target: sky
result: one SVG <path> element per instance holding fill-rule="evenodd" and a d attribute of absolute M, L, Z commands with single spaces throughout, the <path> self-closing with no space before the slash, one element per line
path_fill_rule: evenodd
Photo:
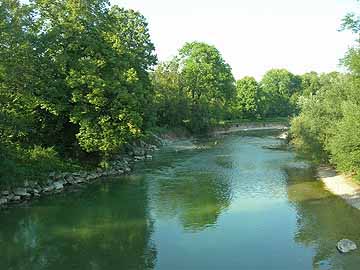
<path fill-rule="evenodd" d="M 155 45 L 157 54 L 160 61 L 165 61 L 176 55 L 185 42 L 199 41 L 214 45 L 221 53 L 226 62 L 231 65 L 235 78 L 239 79 L 244 76 L 253 76 L 259 80 L 267 70 L 274 68 L 285 68 L 296 74 L 302 74 L 309 71 L 328 72 L 341 69 L 338 62 L 344 55 L 349 47 L 353 45 L 356 37 L 349 32 L 339 32 L 341 20 L 347 12 L 359 11 L 360 4 L 353 0 L 189 0 L 111 0 L 111 3 L 141 12 L 147 19 L 152 40 Z"/>

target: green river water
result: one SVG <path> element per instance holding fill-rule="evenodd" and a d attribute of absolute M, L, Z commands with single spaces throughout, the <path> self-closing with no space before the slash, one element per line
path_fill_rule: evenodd
<path fill-rule="evenodd" d="M 136 164 L 133 175 L 95 183 L 80 190 L 50 198 L 44 198 L 25 207 L 0 212 L 0 270 L 57 270 L 182 269 L 186 270 L 195 269 L 264 269 L 268 270 L 297 269 L 360 269 L 360 251 L 344 255 L 339 254 L 335 247 L 338 240 L 348 238 L 360 244 L 360 211 L 348 206 L 345 202 L 326 191 L 320 181 L 316 180 L 310 163 L 299 158 L 291 151 L 270 149 L 266 147 L 282 143 L 273 134 L 263 132 L 259 133 L 240 133 L 196 143 L 196 147 L 188 141 L 179 141 L 154 154 L 154 160 Z"/>

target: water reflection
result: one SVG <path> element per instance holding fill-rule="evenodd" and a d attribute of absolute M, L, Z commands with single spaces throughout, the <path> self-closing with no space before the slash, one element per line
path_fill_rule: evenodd
<path fill-rule="evenodd" d="M 200 172 L 181 172 L 176 175 L 175 180 L 163 179 L 158 182 L 159 188 L 156 198 L 156 209 L 159 216 L 172 217 L 178 216 L 181 223 L 185 230 L 198 231 L 216 224 L 219 214 L 229 205 L 230 195 L 229 185 L 225 187 L 226 183 L 218 180 L 212 173 Z"/>
<path fill-rule="evenodd" d="M 87 187 L 83 191 L 37 202 L 28 208 L 12 210 L 8 213 L 0 212 L 0 270 L 83 269 L 95 270 L 102 269 L 272 269 L 357 269 L 360 264 L 360 251 L 342 257 L 335 249 L 336 242 L 342 238 L 349 238 L 360 244 L 360 213 L 324 190 L 320 182 L 315 180 L 308 163 L 297 160 L 292 152 L 266 147 L 277 145 L 281 142 L 268 134 L 254 137 L 233 135 L 199 143 L 180 142 L 171 149 L 155 154 L 152 161 L 139 162 L 136 166 L 137 175 Z"/>
<path fill-rule="evenodd" d="M 150 239 L 153 229 L 153 223 L 149 218 L 147 210 L 147 195 L 146 190 L 134 193 L 133 190 L 146 185 L 132 185 L 124 183 L 115 185 L 110 190 L 108 183 L 97 187 L 93 187 L 83 193 L 56 199 L 47 201 L 28 209 L 18 209 L 10 214 L 1 214 L 0 251 L 1 269 L 15 270 L 26 269 L 89 269 L 93 270 L 102 269 L 119 269 L 120 264 L 125 269 L 153 269 L 156 256 L 156 250 Z"/>
<path fill-rule="evenodd" d="M 146 176 L 151 196 L 151 204 L 156 219 L 178 219 L 184 230 L 194 232 L 203 230 L 216 224 L 219 216 L 229 205 L 231 200 L 231 188 L 229 180 L 224 173 L 224 162 L 219 163 L 214 142 L 201 142 L 189 150 L 178 143 L 175 147 L 182 150 L 173 153 L 173 151 L 162 153 L 162 156 L 149 163 L 137 166 L 138 171 L 146 171 Z M 183 141 L 184 146 L 193 145 Z"/>
<path fill-rule="evenodd" d="M 314 172 L 310 169 L 296 169 L 292 168 L 287 170 L 288 176 L 288 186 L 287 191 L 289 199 L 296 209 L 297 213 L 297 228 L 294 239 L 298 243 L 314 249 L 313 264 L 313 269 L 358 269 L 360 262 L 360 254 L 358 250 L 352 254 L 342 255 L 335 248 L 337 241 L 343 238 L 348 238 L 360 243 L 360 232 L 359 228 L 360 220 L 360 214 L 358 210 L 348 205 L 341 199 L 326 191 L 320 181 L 314 180 L 313 176 Z"/>

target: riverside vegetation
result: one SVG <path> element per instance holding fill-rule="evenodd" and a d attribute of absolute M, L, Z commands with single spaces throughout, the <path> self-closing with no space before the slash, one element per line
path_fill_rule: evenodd
<path fill-rule="evenodd" d="M 158 63 L 146 20 L 140 13 L 111 5 L 105 0 L 59 1 L 31 0 L 26 4 L 16 0 L 2 0 L 0 6 L 0 187 L 9 188 L 29 182 L 46 183 L 51 172 L 70 172 L 65 178 L 71 177 L 70 173 L 87 170 L 109 171 L 118 160 L 123 161 L 123 157 L 134 152 L 129 150 L 129 145 L 152 141 L 154 131 L 182 129 L 192 134 L 203 134 L 221 124 L 248 121 L 268 121 L 273 118 L 291 119 L 291 134 L 294 144 L 302 151 L 310 153 L 317 161 L 333 163 L 341 171 L 358 175 L 360 171 L 360 48 L 357 46 L 349 50 L 342 62 L 349 72 L 322 74 L 312 72 L 297 76 L 284 69 L 269 70 L 259 82 L 252 77 L 245 77 L 236 81 L 229 66 L 215 47 L 201 42 L 190 42 L 185 44 L 174 58 L 166 62 Z M 360 28 L 359 19 L 352 13 L 344 18 L 343 28 L 358 33 Z"/>

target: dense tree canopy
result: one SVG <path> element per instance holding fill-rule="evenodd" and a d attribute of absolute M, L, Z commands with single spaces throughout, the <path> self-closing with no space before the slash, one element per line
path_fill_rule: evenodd
<path fill-rule="evenodd" d="M 212 124 L 216 123 L 223 118 L 230 106 L 231 102 L 235 97 L 235 81 L 230 67 L 224 60 L 218 50 L 214 47 L 204 43 L 194 42 L 187 43 L 179 50 L 179 54 L 173 59 L 167 63 L 160 64 L 152 76 L 157 98 L 159 111 L 158 116 L 161 123 L 169 126 L 178 125 L 183 125 L 187 127 L 192 131 L 197 133 L 207 130 Z"/>
<path fill-rule="evenodd" d="M 16 0 L 2 0 L 0 4 L 0 146 L 2 158 L 0 164 L 4 169 L 0 178 L 8 172 L 21 171 L 16 169 L 27 160 L 29 165 L 48 170 L 50 165 L 61 167 L 64 160 L 94 160 L 107 159 L 121 150 L 128 143 L 139 138 L 154 127 L 181 128 L 197 134 L 206 132 L 211 128 L 228 120 L 233 122 L 274 117 L 292 117 L 301 112 L 292 122 L 292 132 L 295 143 L 305 149 L 320 154 L 322 160 L 329 159 L 341 169 L 352 172 L 359 171 L 359 127 L 355 122 L 358 118 L 359 98 L 360 50 L 358 46 L 349 50 L 343 61 L 350 74 L 331 73 L 321 74 L 311 72 L 298 76 L 284 69 L 271 69 L 259 82 L 252 77 L 244 77 L 236 82 L 230 66 L 214 46 L 201 42 L 187 42 L 174 58 L 157 65 L 157 59 L 146 20 L 140 13 L 112 5 L 106 0 L 59 1 L 41 0 L 30 0 L 26 4 Z M 356 15 L 350 14 L 343 20 L 343 28 L 358 33 L 360 22 Z M 52 160 L 44 166 L 40 164 L 41 159 Z"/>
<path fill-rule="evenodd" d="M 84 151 L 110 153 L 117 150 L 130 139 L 139 135 L 142 128 L 145 115 L 150 107 L 152 92 L 148 71 L 157 61 L 144 17 L 136 12 L 109 5 L 108 1 L 99 0 L 93 1 L 55 1 L 35 0 L 28 6 L 17 4 L 20 9 L 29 10 L 24 16 L 14 5 L 3 3 L 2 8 L 5 17 L 7 12 L 15 17 L 8 22 L 22 25 L 9 26 L 6 38 L 7 44 L 3 44 L 1 52 L 12 64 L 3 63 L 6 81 L 2 84 L 2 89 L 8 94 L 12 91 L 21 98 L 33 101 L 21 107 L 29 109 L 34 117 L 36 143 L 46 145 L 58 145 L 69 146 L 77 142 Z M 12 47 L 16 54 L 6 57 L 7 50 L 14 43 L 19 44 L 19 48 Z M 19 80 L 18 72 L 27 77 Z M 26 61 L 25 65 L 18 61 Z M 28 24 L 28 28 L 21 27 Z"/>

